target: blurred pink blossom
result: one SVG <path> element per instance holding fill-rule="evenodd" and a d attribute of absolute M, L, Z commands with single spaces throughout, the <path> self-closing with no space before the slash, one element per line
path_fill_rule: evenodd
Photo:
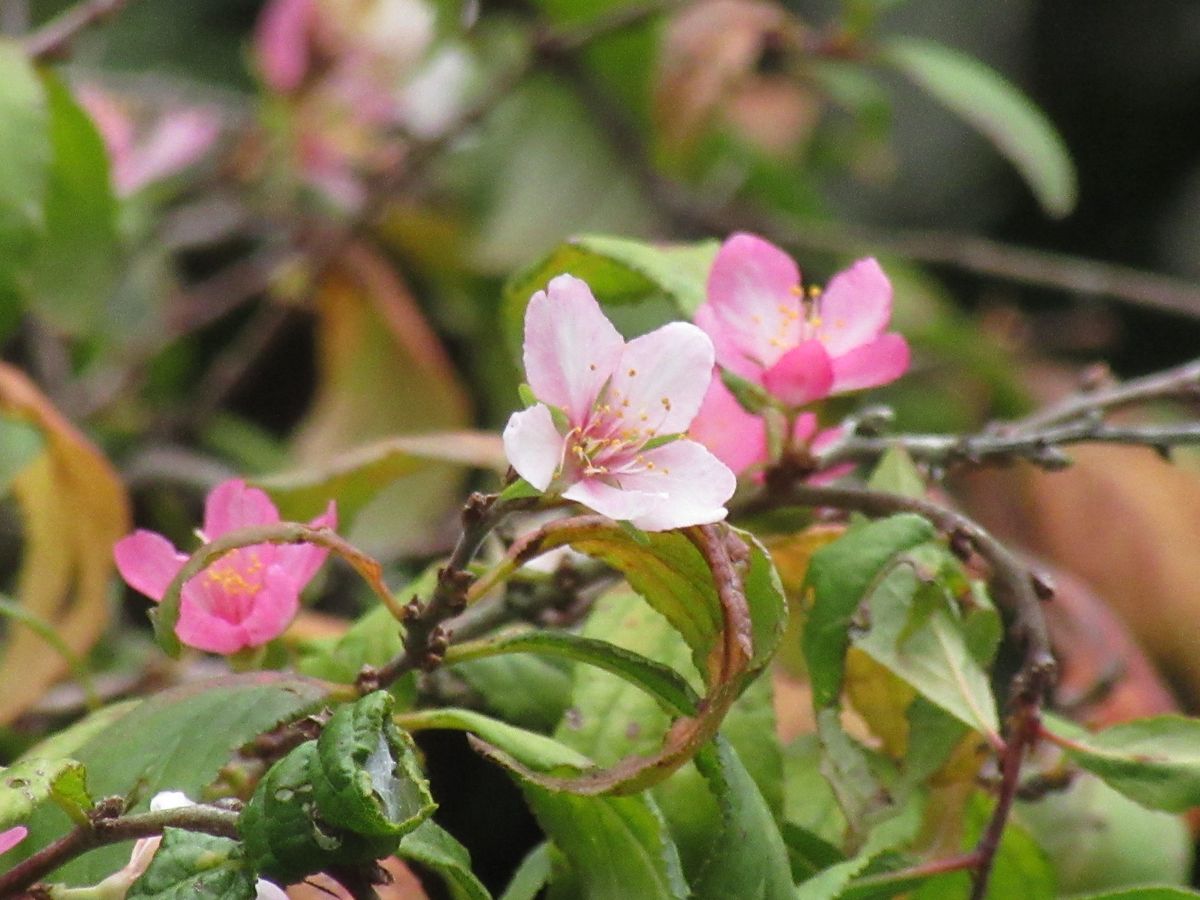
<path fill-rule="evenodd" d="M 182 642 L 202 650 L 227 654 L 266 643 L 284 632 L 298 610 L 299 595 L 328 555 L 328 550 L 311 544 L 277 545 L 266 543 L 236 549 L 217 560 L 184 584 L 176 633 Z M 139 530 L 117 542 L 113 552 L 119 572 L 130 586 L 158 602 L 187 559 L 161 534 Z M 279 522 L 277 509 L 264 492 L 234 478 L 216 487 L 207 497 L 202 540 L 210 542 L 235 529 Z M 332 500 L 325 514 L 309 523 L 314 527 L 336 527 L 336 510 Z"/>
<path fill-rule="evenodd" d="M 28 833 L 28 829 L 24 826 L 19 825 L 0 832 L 0 855 L 13 848 L 27 837 Z"/>
<path fill-rule="evenodd" d="M 761 386 L 787 407 L 799 407 L 828 396 L 885 384 L 899 377 L 909 367 L 910 353 L 903 336 L 885 332 L 891 316 L 892 285 L 873 258 L 860 260 L 833 277 L 824 292 L 804 292 L 797 264 L 779 248 L 758 237 L 745 233 L 733 235 L 722 245 L 708 277 L 707 300 L 696 313 L 695 321 L 713 339 L 718 363 L 736 375 Z"/>
<path fill-rule="evenodd" d="M 517 472 L 538 490 L 553 490 L 604 515 L 653 531 L 719 521 L 726 516 L 725 505 L 737 483 L 729 469 L 700 444 L 682 437 L 658 445 L 658 440 L 683 434 L 701 405 L 713 364 L 713 346 L 705 334 L 693 325 L 676 322 L 626 343 L 604 315 L 585 282 L 563 274 L 531 298 L 525 317 L 524 362 L 527 379 L 539 403 L 512 416 L 503 434 L 507 456 Z"/>
<path fill-rule="evenodd" d="M 216 141 L 220 130 L 220 119 L 214 111 L 198 107 L 169 110 L 139 135 L 132 117 L 115 98 L 93 86 L 85 85 L 76 90 L 78 101 L 91 117 L 104 142 L 109 155 L 113 186 L 118 195 L 127 196 L 150 184 L 172 176 L 198 161 Z"/>

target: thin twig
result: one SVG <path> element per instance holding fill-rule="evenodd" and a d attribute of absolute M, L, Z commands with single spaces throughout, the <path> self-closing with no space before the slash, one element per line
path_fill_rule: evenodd
<path fill-rule="evenodd" d="M 88 823 L 80 826 L 21 862 L 0 877 L 0 897 L 12 897 L 72 859 L 98 847 L 134 839 L 160 835 L 165 828 L 171 827 L 234 839 L 238 838 L 238 813 L 212 806 L 196 805 L 129 815 L 119 815 L 120 799 L 116 803 L 102 801 Z"/>
<path fill-rule="evenodd" d="M 116 14 L 128 4 L 131 0 L 84 0 L 51 20 L 26 38 L 23 45 L 28 56 L 35 60 L 43 60 L 64 55 L 75 38 L 83 31 Z"/>

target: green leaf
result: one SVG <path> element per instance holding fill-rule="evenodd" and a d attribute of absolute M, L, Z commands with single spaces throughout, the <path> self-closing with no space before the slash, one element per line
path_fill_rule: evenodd
<path fill-rule="evenodd" d="M 696 766 L 707 781 L 720 809 L 720 822 L 712 831 L 713 843 L 707 863 L 692 883 L 693 898 L 719 900 L 730 897 L 764 900 L 793 897 L 794 890 L 787 848 L 769 807 L 737 754 L 726 739 L 719 737 L 695 757 Z"/>
<path fill-rule="evenodd" d="M 247 869 L 241 858 L 241 848 L 238 842 L 225 838 L 174 828 L 166 828 L 160 844 L 145 872 L 131 886 L 126 896 L 128 900 L 252 900 L 257 896 L 255 874 Z"/>
<path fill-rule="evenodd" d="M 570 704 L 571 667 L 560 659 L 540 657 L 518 652 L 504 655 L 477 658 L 453 664 L 453 674 L 463 679 L 471 689 L 481 695 L 487 711 L 513 724 L 541 732 L 552 731 Z"/>
<path fill-rule="evenodd" d="M 404 836 L 396 853 L 399 857 L 416 862 L 439 873 L 443 878 L 452 896 L 464 900 L 491 900 L 491 894 L 473 873 L 469 852 L 448 832 L 431 819 L 427 819 L 413 831 Z"/>
<path fill-rule="evenodd" d="M 56 804 L 77 823 L 84 823 L 93 804 L 86 786 L 86 770 L 82 764 L 73 759 L 47 759 L 33 758 L 20 761 L 7 768 L 0 768 L 0 830 L 29 822 L 35 810 L 48 800 Z"/>
<path fill-rule="evenodd" d="M 402 835 L 408 833 L 431 814 L 435 806 L 425 778 L 416 760 L 416 751 L 411 738 L 396 727 L 391 718 L 395 700 L 386 691 L 376 691 L 353 703 L 339 707 L 321 732 L 309 774 L 316 802 L 324 819 L 338 827 L 368 836 Z"/>
<path fill-rule="evenodd" d="M 707 277 L 718 248 L 716 240 L 692 244 L 665 245 L 599 235 L 584 235 L 559 245 L 548 257 L 510 279 L 504 290 L 504 320 L 509 341 L 516 357 L 520 358 L 525 308 L 534 292 L 545 289 L 549 280 L 560 274 L 569 273 L 587 282 L 596 298 L 604 305 L 640 303 L 658 297 L 666 297 L 680 316 L 689 318 L 704 301 Z"/>
<path fill-rule="evenodd" d="M 1180 887 L 1166 886 L 1146 886 L 1076 897 L 1076 900 L 1185 900 L 1200 897 L 1200 892 Z"/>
<path fill-rule="evenodd" d="M 816 733 L 800 736 L 785 748 L 783 757 L 784 775 L 784 821 L 802 829 L 831 846 L 840 846 L 847 828 L 847 822 L 829 782 L 822 773 L 822 746 Z"/>
<path fill-rule="evenodd" d="M 40 454 L 44 448 L 42 431 L 29 422 L 0 415 L 0 499 L 6 495 L 14 477 Z"/>
<path fill-rule="evenodd" d="M 450 432 L 393 437 L 340 453 L 318 465 L 253 479 L 253 483 L 271 495 L 284 519 L 304 521 L 322 513 L 331 498 L 337 501 L 339 524 L 344 530 L 381 491 L 401 478 L 419 471 L 432 464 L 445 463 L 466 467 L 505 470 L 507 464 L 499 437 L 481 432 L 456 431 Z"/>
<path fill-rule="evenodd" d="M 895 37 L 884 43 L 881 49 L 881 59 L 895 68 L 983 134 L 1019 171 L 1048 215 L 1059 218 L 1069 215 L 1078 199 L 1076 174 L 1065 143 L 1045 115 L 1016 87 L 978 60 L 934 42 L 910 37 Z"/>
<path fill-rule="evenodd" d="M 539 893 L 549 880 L 551 875 L 551 844 L 543 842 L 528 853 L 514 874 L 500 900 L 536 900 Z"/>
<path fill-rule="evenodd" d="M 84 741 L 71 755 L 86 767 L 93 796 L 136 795 L 138 802 L 133 809 L 145 809 L 153 794 L 166 790 L 180 791 L 197 800 L 240 746 L 282 722 L 290 721 L 318 708 L 329 697 L 327 685 L 303 678 L 265 672 L 212 679 L 162 691 L 138 704 Z M 93 884 L 122 866 L 129 856 L 129 843 L 96 849 L 59 870 L 54 878 L 72 884 Z M 68 826 L 65 816 L 44 806 L 31 818 L 29 848 L 42 847 L 65 832 Z"/>
<path fill-rule="evenodd" d="M 1180 813 L 1200 804 L 1200 720 L 1181 716 L 1165 715 L 1126 722 L 1092 734 L 1058 717 L 1046 716 L 1045 726 L 1053 733 L 1067 739 L 1066 752 L 1075 763 L 1097 775 L 1114 788 L 1145 807 Z"/>
<path fill-rule="evenodd" d="M 399 725 L 409 731 L 429 729 L 448 729 L 468 732 L 499 748 L 524 765 L 539 772 L 564 768 L 581 769 L 592 766 L 592 760 L 553 738 L 517 727 L 471 710 L 443 707 L 399 714 L 396 718 Z"/>
<path fill-rule="evenodd" d="M 813 599 L 804 630 L 802 642 L 813 686 L 813 703 L 816 708 L 835 705 L 839 700 L 844 672 L 844 662 L 850 639 L 849 634 L 852 619 L 876 580 L 900 554 L 932 539 L 936 533 L 933 526 L 921 516 L 904 514 L 868 523 L 852 529 L 832 543 L 822 547 L 813 554 L 806 578 L 806 588 L 812 591 Z"/>
<path fill-rule="evenodd" d="M 894 445 L 885 452 L 869 478 L 868 488 L 914 498 L 924 497 L 926 488 L 925 481 L 908 452 L 901 445 Z"/>
<path fill-rule="evenodd" d="M 116 222 L 117 205 L 112 192 L 106 148 L 94 125 L 57 76 L 46 74 L 43 79 L 50 111 L 50 137 L 53 155 L 44 202 L 45 230 L 34 257 L 29 302 L 40 316 L 71 334 L 84 334 L 105 323 L 102 313 L 116 277 L 120 253 Z"/>
<path fill-rule="evenodd" d="M 43 202 L 51 151 L 45 93 L 42 84 L 20 45 L 8 39 L 0 38 L 0 144 L 0 251 L 0 308 L 15 307 L 28 289 L 29 267 L 37 239 L 44 225 Z"/>
<path fill-rule="evenodd" d="M 976 731 L 990 735 L 998 734 L 999 720 L 987 673 L 972 657 L 960 625 L 943 597 L 937 598 L 937 607 L 928 612 L 919 626 L 909 629 L 921 593 L 930 590 L 941 595 L 942 589 L 936 585 L 924 583 L 914 568 L 910 565 L 898 565 L 871 590 L 866 600 L 866 628 L 854 630 L 852 645 L 861 649 L 928 699 Z"/>
<path fill-rule="evenodd" d="M 695 715 L 699 698 L 691 687 L 675 670 L 639 653 L 624 649 L 606 641 L 559 631 L 536 631 L 532 630 L 454 646 L 446 655 L 447 664 L 453 665 L 462 661 L 512 653 L 540 653 L 577 661 L 598 667 L 639 688 L 652 696 L 671 713 Z M 641 604 L 635 597 L 631 601 Z"/>
<path fill-rule="evenodd" d="M 802 882 L 846 859 L 838 848 L 813 832 L 786 821 L 781 830 L 787 849 L 793 877 L 796 882 Z"/>

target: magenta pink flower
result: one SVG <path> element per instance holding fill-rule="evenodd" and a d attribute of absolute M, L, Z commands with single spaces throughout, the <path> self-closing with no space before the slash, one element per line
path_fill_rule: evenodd
<path fill-rule="evenodd" d="M 696 326 L 675 322 L 626 343 L 604 315 L 585 282 L 563 274 L 531 298 L 525 317 L 524 362 L 528 382 L 539 403 L 512 416 L 503 434 L 506 453 L 515 470 L 538 490 L 553 490 L 604 515 L 653 531 L 714 522 L 726 517 L 724 505 L 737 485 L 730 470 L 699 443 L 681 438 L 658 444 L 658 440 L 683 434 L 697 413 L 709 382 L 714 356 L 711 340 Z M 557 425 L 552 408 L 561 412 Z"/>
<path fill-rule="evenodd" d="M 17 845 L 27 837 L 28 833 L 28 829 L 24 826 L 19 825 L 0 832 L 0 854 L 5 853 Z"/>
<path fill-rule="evenodd" d="M 228 654 L 271 641 L 285 630 L 298 611 L 299 595 L 328 555 L 328 550 L 311 544 L 274 545 L 264 543 L 236 549 L 216 561 L 184 584 L 176 633 L 182 643 L 211 652 Z M 131 587 L 158 602 L 188 557 L 161 535 L 140 529 L 117 542 L 113 552 L 119 572 Z M 210 542 L 235 529 L 279 522 L 278 511 L 264 492 L 234 478 L 219 485 L 207 496 L 202 540 Z M 336 510 L 332 500 L 326 512 L 309 523 L 314 527 L 336 527 Z"/>
<path fill-rule="evenodd" d="M 722 245 L 708 277 L 707 300 L 696 313 L 695 322 L 712 338 L 718 363 L 736 375 L 761 386 L 786 406 L 796 407 L 836 394 L 885 384 L 899 377 L 909 367 L 910 353 L 903 336 L 885 332 L 891 315 L 892 292 L 890 283 L 874 259 L 862 259 L 833 277 L 824 292 L 804 293 L 798 267 L 788 255 L 771 243 L 749 234 L 735 234 Z"/>

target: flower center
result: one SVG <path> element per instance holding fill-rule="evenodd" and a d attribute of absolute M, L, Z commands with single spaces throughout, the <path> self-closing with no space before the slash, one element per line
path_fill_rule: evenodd
<path fill-rule="evenodd" d="M 248 616 L 255 600 L 263 589 L 264 564 L 258 552 L 252 549 L 243 548 L 233 551 L 207 568 L 202 576 L 205 596 L 209 599 L 210 610 L 214 615 L 231 622 L 240 622 Z"/>

